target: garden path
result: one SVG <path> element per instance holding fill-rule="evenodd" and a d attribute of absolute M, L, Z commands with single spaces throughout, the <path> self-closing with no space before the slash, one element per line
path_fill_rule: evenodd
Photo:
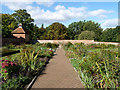
<path fill-rule="evenodd" d="M 56 50 L 56 54 L 49 62 L 49 63 L 46 68 L 44 72 L 43 70 L 43 74 L 39 76 L 33 85 L 32 88 L 84 88 L 78 77 L 77 71 L 76 73 L 72 65 L 68 59 L 65 55 L 65 51 L 60 47 Z"/>

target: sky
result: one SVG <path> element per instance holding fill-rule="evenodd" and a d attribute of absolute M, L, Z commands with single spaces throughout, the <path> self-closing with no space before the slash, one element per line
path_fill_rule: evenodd
<path fill-rule="evenodd" d="M 64 1 L 58 0 L 60 1 L 50 0 L 40 0 L 42 1 L 36 0 L 2 0 L 1 4 L 2 10 L 0 13 L 5 13 L 10 14 L 14 13 L 14 10 L 24 9 L 28 10 L 27 11 L 35 21 L 35 25 L 36 23 L 40 28 L 42 23 L 46 27 L 50 25 L 55 22 L 59 22 L 65 25 L 66 27 L 73 22 L 81 21 L 86 20 L 86 21 L 91 20 L 102 25 L 100 26 L 105 29 L 106 28 L 112 28 L 117 26 L 118 24 L 118 2 L 88 2 L 84 2 L 85 0 L 82 2 L 76 1 Z"/>

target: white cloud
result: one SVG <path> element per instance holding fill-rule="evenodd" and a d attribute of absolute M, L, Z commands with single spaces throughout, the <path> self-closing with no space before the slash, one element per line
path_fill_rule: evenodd
<path fill-rule="evenodd" d="M 54 1 L 52 0 L 34 0 L 38 3 L 36 4 L 43 5 L 48 6 L 48 7 L 54 4 Z"/>
<path fill-rule="evenodd" d="M 59 5 L 58 5 L 54 8 L 55 10 L 54 12 L 49 10 L 45 11 L 44 9 L 40 8 L 39 5 L 43 5 L 49 6 L 53 4 L 54 3 L 53 0 L 45 0 L 43 3 L 42 1 L 44 0 L 41 0 L 41 2 L 36 1 L 38 0 L 30 0 L 30 3 L 29 0 L 23 0 L 25 1 L 29 1 L 27 2 L 19 2 L 22 0 L 17 0 L 17 2 L 12 2 L 16 0 L 11 0 L 11 2 L 5 2 L 8 0 L 4 0 L 3 4 L 8 7 L 8 8 L 12 10 L 25 9 L 29 12 L 27 13 L 30 13 L 33 19 L 35 19 L 35 23 L 39 25 L 43 23 L 46 24 L 50 24 L 54 22 L 62 22 L 67 21 L 73 19 L 79 19 L 77 20 L 83 19 L 81 20 L 86 19 L 90 17 L 98 17 L 103 18 L 107 17 L 106 14 L 111 13 L 112 13 L 114 12 L 109 10 L 109 11 L 102 9 L 100 9 L 92 11 L 88 11 L 87 8 L 88 7 L 70 7 L 66 8 L 65 6 Z M 32 4 L 31 6 L 32 2 L 37 2 L 35 3 L 39 4 L 38 6 L 34 6 L 33 8 Z M 103 24 L 104 26 L 106 25 L 104 24 Z M 47 2 L 50 1 L 49 3 Z"/>
<path fill-rule="evenodd" d="M 6 6 L 8 6 L 9 9 L 14 10 L 23 9 L 27 9 L 25 8 L 29 5 L 26 3 L 22 3 L 24 2 L 19 3 L 15 2 L 8 2 L 3 4 Z"/>
<path fill-rule="evenodd" d="M 63 10 L 67 9 L 63 6 L 59 5 L 55 7 L 55 10 Z"/>
<path fill-rule="evenodd" d="M 49 7 L 50 6 L 54 4 L 54 0 L 2 0 L 3 5 L 4 4 L 8 3 L 6 4 L 13 3 L 15 6 L 21 4 L 22 5 L 23 4 L 27 4 L 25 5 L 30 4 L 34 2 L 35 2 L 39 5 L 44 5 Z"/>
<path fill-rule="evenodd" d="M 117 26 L 118 24 L 118 19 L 107 19 L 109 20 L 105 20 L 101 25 L 101 26 L 107 28 L 105 27 L 112 28 L 113 28 Z"/>
<path fill-rule="evenodd" d="M 101 17 L 105 17 L 107 16 L 103 14 L 113 13 L 115 11 L 101 9 L 97 9 L 99 10 L 89 11 L 88 14 L 90 16 L 96 16 Z"/>
<path fill-rule="evenodd" d="M 108 16 L 104 15 L 99 15 L 100 18 L 106 18 Z"/>

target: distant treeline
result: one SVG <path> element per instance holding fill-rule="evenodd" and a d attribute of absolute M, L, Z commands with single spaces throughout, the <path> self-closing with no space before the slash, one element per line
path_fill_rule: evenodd
<path fill-rule="evenodd" d="M 113 42 L 117 42 L 119 41 L 120 33 L 120 26 L 116 26 L 116 28 L 108 28 L 104 30 L 101 28 L 100 24 L 96 23 L 92 21 L 85 21 L 74 22 L 70 24 L 69 24 L 68 28 L 64 25 L 58 22 L 56 22 L 45 28 L 43 24 L 42 25 L 40 28 L 36 25 L 34 25 L 34 20 L 28 12 L 27 14 L 27 10 L 23 9 L 19 9 L 21 10 L 15 10 L 15 13 L 11 14 L 0 14 L 2 17 L 0 21 L 2 21 L 2 26 L 0 24 L 0 27 L 2 27 L 2 33 L 2 37 L 5 38 L 11 37 L 11 31 L 12 31 L 17 28 L 19 23 L 22 23 L 23 27 L 23 29 L 28 30 L 30 33 L 30 39 L 33 40 L 38 40 L 36 39 L 43 40 L 64 40 L 62 39 L 71 40 L 85 40 L 83 39 L 89 40 L 93 40 L 93 39 L 97 41 Z"/>

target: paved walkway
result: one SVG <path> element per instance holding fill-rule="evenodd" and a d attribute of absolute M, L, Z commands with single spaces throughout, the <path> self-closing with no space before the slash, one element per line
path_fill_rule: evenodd
<path fill-rule="evenodd" d="M 68 59 L 65 55 L 65 51 L 63 49 L 59 48 L 58 48 L 56 52 L 56 54 L 50 61 L 42 75 L 39 76 L 33 85 L 32 88 L 83 88 L 83 85 L 81 83 L 79 78 L 78 77 L 77 71 L 76 73 L 72 65 Z"/>

